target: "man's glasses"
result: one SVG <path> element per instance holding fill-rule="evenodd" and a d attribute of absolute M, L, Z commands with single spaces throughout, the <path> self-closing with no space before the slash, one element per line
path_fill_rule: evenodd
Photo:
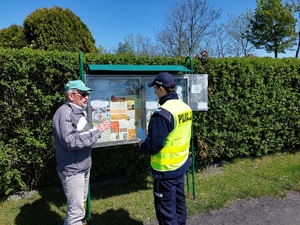
<path fill-rule="evenodd" d="M 84 98 L 87 96 L 91 95 L 90 94 L 89 92 L 81 92 L 83 93 L 77 92 L 76 93 L 74 92 L 71 94 L 78 94 Z"/>

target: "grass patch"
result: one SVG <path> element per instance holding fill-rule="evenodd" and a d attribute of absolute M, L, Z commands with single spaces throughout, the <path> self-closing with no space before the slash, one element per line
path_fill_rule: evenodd
<path fill-rule="evenodd" d="M 187 198 L 188 215 L 191 216 L 200 213 L 208 212 L 212 210 L 225 206 L 237 199 L 241 199 L 258 198 L 267 195 L 278 197 L 284 197 L 289 190 L 300 191 L 300 184 L 299 180 L 300 172 L 300 153 L 290 154 L 277 154 L 254 159 L 239 159 L 231 163 L 227 163 L 207 173 L 209 169 L 204 170 L 195 174 L 196 194 L 196 199 Z M 114 183 L 105 185 L 91 186 L 91 199 L 92 225 L 102 224 L 119 225 L 140 225 L 156 221 L 153 202 L 151 178 L 143 182 Z M 62 189 L 56 190 L 51 188 L 41 191 L 33 197 L 25 199 L 0 202 L 0 221 L 2 225 L 32 225 L 62 224 L 66 209 L 65 199 L 63 194 Z"/>

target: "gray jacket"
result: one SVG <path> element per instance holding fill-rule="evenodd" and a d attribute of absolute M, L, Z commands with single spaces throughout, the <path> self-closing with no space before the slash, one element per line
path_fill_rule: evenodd
<path fill-rule="evenodd" d="M 67 102 L 58 109 L 54 115 L 53 119 L 52 128 L 54 139 L 56 153 L 57 171 L 62 173 L 67 176 L 72 175 L 79 173 L 83 173 L 91 169 L 91 146 L 101 137 L 101 133 L 97 128 L 91 129 L 85 115 L 85 111 L 81 108 L 71 103 Z"/>

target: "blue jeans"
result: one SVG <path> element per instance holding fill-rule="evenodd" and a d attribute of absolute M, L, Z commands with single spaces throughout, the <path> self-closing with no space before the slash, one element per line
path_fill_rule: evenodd
<path fill-rule="evenodd" d="M 154 190 L 154 198 L 155 204 L 156 216 L 160 225 L 186 225 L 187 214 L 185 197 L 184 188 L 184 175 L 178 177 L 172 178 L 164 178 L 162 179 L 158 178 L 154 178 L 153 183 L 154 187 L 153 192 Z"/>
<path fill-rule="evenodd" d="M 84 202 L 85 202 L 87 197 L 88 191 L 88 186 L 90 173 L 89 171 L 85 173 L 81 173 L 74 175 L 70 176 L 66 176 L 58 171 L 59 178 L 60 176 L 61 181 L 67 201 L 67 211 L 64 223 L 64 225 L 82 225 L 82 220 L 85 216 Z"/>

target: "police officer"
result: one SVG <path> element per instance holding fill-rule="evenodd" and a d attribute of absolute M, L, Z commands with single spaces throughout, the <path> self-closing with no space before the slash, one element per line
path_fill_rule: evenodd
<path fill-rule="evenodd" d="M 148 134 L 144 142 L 139 142 L 139 149 L 142 154 L 151 155 L 150 162 L 152 169 L 154 200 L 155 205 L 156 215 L 160 225 L 186 225 L 187 214 L 184 187 L 184 176 L 191 163 L 189 156 L 189 150 L 191 134 L 192 118 L 192 109 L 180 99 L 175 91 L 176 84 L 173 76 L 170 73 L 164 72 L 157 74 L 154 80 L 146 85 L 149 87 L 154 87 L 154 93 L 158 96 L 160 107 L 151 117 L 148 128 Z"/>

